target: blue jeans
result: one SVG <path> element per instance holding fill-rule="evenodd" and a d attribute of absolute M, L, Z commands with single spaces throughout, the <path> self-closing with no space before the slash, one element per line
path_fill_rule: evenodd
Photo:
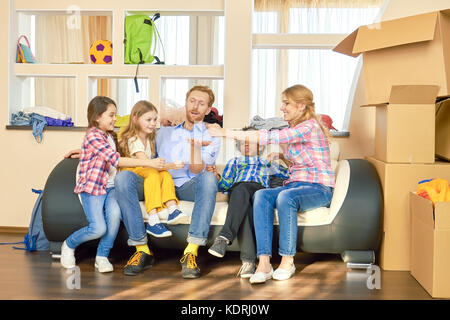
<path fill-rule="evenodd" d="M 122 218 L 129 237 L 127 242 L 129 246 L 143 245 L 147 243 L 147 235 L 141 209 L 139 202 L 140 200 L 144 200 L 144 179 L 133 172 L 126 170 L 127 171 L 122 171 L 117 174 L 114 183 L 117 194 L 117 198 L 122 214 Z"/>
<path fill-rule="evenodd" d="M 214 174 L 210 172 L 204 171 L 185 183 L 181 186 L 176 188 L 176 194 L 179 200 L 182 200 L 195 202 L 192 214 L 187 242 L 200 245 L 206 245 L 212 216 L 214 212 L 216 200 L 216 196 L 218 189 L 218 182 Z"/>
<path fill-rule="evenodd" d="M 108 188 L 106 195 L 95 196 L 84 192 L 80 194 L 82 205 L 89 224 L 73 233 L 66 239 L 66 243 L 69 248 L 74 249 L 81 244 L 90 240 L 101 238 L 97 251 L 97 256 L 107 257 L 113 245 L 119 229 L 121 216 L 121 212 L 116 197 L 116 192 L 114 188 Z"/>
<path fill-rule="evenodd" d="M 253 209 L 255 233 L 257 245 L 257 256 L 266 255 L 272 256 L 272 249 L 274 210 L 276 208 L 278 212 L 279 230 L 279 254 L 282 256 L 295 256 L 296 252 L 297 238 L 297 213 L 300 211 L 305 211 L 320 207 L 327 207 L 331 204 L 332 193 L 333 189 L 318 183 L 296 182 L 292 182 L 285 186 L 272 189 L 265 189 L 259 190 L 255 193 Z"/>

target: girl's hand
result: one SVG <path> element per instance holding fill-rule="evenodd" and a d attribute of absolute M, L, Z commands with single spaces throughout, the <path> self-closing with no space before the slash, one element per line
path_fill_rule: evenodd
<path fill-rule="evenodd" d="M 150 167 L 154 168 L 158 170 L 163 170 L 165 165 L 165 160 L 161 158 L 154 158 L 149 160 L 150 164 Z"/>
<path fill-rule="evenodd" d="M 81 153 L 81 149 L 77 149 L 69 151 L 65 156 L 64 154 L 64 158 L 79 158 Z"/>
<path fill-rule="evenodd" d="M 211 137 L 225 137 L 226 134 L 226 130 L 222 128 L 217 124 L 208 124 L 206 126 Z"/>
<path fill-rule="evenodd" d="M 182 161 L 179 160 L 169 163 L 166 164 L 165 167 L 166 170 L 174 170 L 183 169 L 185 167 L 185 163 Z"/>

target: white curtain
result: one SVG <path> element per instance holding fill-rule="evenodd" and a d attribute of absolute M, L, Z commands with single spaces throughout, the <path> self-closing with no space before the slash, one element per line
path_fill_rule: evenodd
<path fill-rule="evenodd" d="M 358 60 L 334 52 L 330 49 L 291 49 L 287 50 L 269 49 L 254 49 L 252 60 L 252 96 L 251 117 L 258 115 L 264 118 L 277 116 L 280 105 L 280 92 L 289 86 L 296 84 L 302 84 L 313 90 L 317 113 L 328 114 L 333 120 L 333 125 L 339 130 L 345 131 L 344 122 L 350 91 Z M 294 7 L 286 9 L 286 3 L 278 10 L 255 12 L 253 18 L 253 33 L 269 33 L 280 32 L 310 34 L 348 34 L 359 26 L 372 23 L 377 15 L 380 7 L 336 7 L 332 8 L 322 7 Z M 313 1 L 307 3 L 314 5 Z M 353 5 L 358 5 L 357 0 Z M 285 17 L 280 18 L 284 13 Z"/>

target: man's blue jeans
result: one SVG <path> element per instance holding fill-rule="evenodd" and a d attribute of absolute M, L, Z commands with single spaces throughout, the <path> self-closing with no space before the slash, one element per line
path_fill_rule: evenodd
<path fill-rule="evenodd" d="M 128 245 L 131 246 L 143 245 L 147 243 L 147 235 L 141 209 L 139 202 L 140 200 L 144 200 L 144 179 L 133 172 L 125 170 L 118 173 L 114 181 L 118 201 L 122 214 L 122 219 L 129 236 Z"/>
<path fill-rule="evenodd" d="M 88 226 L 82 228 L 76 231 L 66 239 L 66 243 L 69 248 L 74 249 L 81 244 L 90 240 L 101 238 L 97 251 L 97 256 L 108 257 L 110 251 L 113 245 L 119 229 L 120 223 L 121 213 L 116 196 L 116 192 L 114 188 L 109 188 L 106 195 L 101 195 L 95 196 L 84 192 L 80 194 L 82 205 L 87 219 L 89 223 Z"/>
<path fill-rule="evenodd" d="M 216 200 L 216 195 L 218 191 L 218 181 L 214 174 L 210 172 L 204 171 L 185 183 L 181 186 L 176 188 L 176 194 L 179 200 L 192 201 L 194 204 L 187 242 L 199 245 L 206 245 L 207 242 L 211 219 L 214 212 Z"/>
<path fill-rule="evenodd" d="M 216 178 L 213 173 L 204 171 L 192 179 L 181 186 L 176 188 L 176 194 L 179 200 L 191 201 L 195 202 L 190 225 L 187 241 L 194 244 L 205 245 L 208 237 L 210 223 L 215 207 L 216 194 L 218 190 L 218 183 Z M 123 221 L 129 235 L 128 244 L 130 246 L 142 245 L 147 243 L 147 237 L 139 201 L 144 199 L 143 185 L 144 179 L 130 171 L 120 171 L 115 178 L 115 186 L 118 196 L 118 201 L 122 214 Z"/>
<path fill-rule="evenodd" d="M 305 211 L 320 207 L 327 207 L 331 204 L 332 193 L 333 189 L 318 183 L 296 182 L 292 182 L 285 186 L 272 189 L 266 189 L 258 190 L 255 194 L 253 208 L 255 233 L 257 245 L 257 256 L 266 255 L 272 256 L 273 227 L 274 219 L 274 209 L 276 208 L 278 213 L 279 229 L 279 254 L 282 256 L 295 256 L 296 252 L 297 238 L 298 229 L 297 224 L 297 213 L 300 211 Z"/>

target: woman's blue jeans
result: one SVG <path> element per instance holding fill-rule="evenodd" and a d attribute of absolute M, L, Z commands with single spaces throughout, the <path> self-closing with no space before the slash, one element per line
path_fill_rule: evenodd
<path fill-rule="evenodd" d="M 74 249 L 81 244 L 90 240 L 101 238 L 97 251 L 97 256 L 107 257 L 110 251 L 113 246 L 119 229 L 121 217 L 121 213 L 116 196 L 116 192 L 114 188 L 107 188 L 107 195 L 101 195 L 95 196 L 84 192 L 80 194 L 82 205 L 89 225 L 76 231 L 66 239 L 66 243 L 69 248 Z"/>
<path fill-rule="evenodd" d="M 271 189 L 264 189 L 258 190 L 255 194 L 253 208 L 255 233 L 257 245 L 257 256 L 265 255 L 272 256 L 273 227 L 274 219 L 274 209 L 276 208 L 278 213 L 279 229 L 279 254 L 282 256 L 295 256 L 297 247 L 297 235 L 298 231 L 297 222 L 297 213 L 300 211 L 305 211 L 320 207 L 327 207 L 331 204 L 332 193 L 333 189 L 318 183 L 297 182 L 293 182 L 284 186 Z"/>

